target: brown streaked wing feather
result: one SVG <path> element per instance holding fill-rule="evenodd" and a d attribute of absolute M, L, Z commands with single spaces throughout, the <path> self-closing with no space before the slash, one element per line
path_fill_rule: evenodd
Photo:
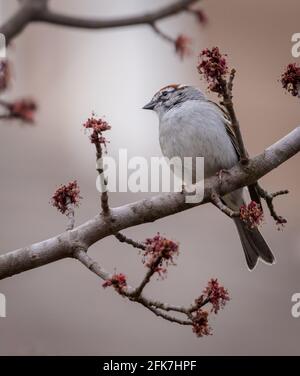
<path fill-rule="evenodd" d="M 224 117 L 224 125 L 228 135 L 239 159 L 241 155 L 238 143 L 233 129 L 231 123 L 230 118 L 226 110 L 222 107 L 216 103 L 212 101 L 208 100 L 208 102 L 209 102 L 216 106 L 222 113 Z"/>
<path fill-rule="evenodd" d="M 222 113 L 224 117 L 224 125 L 226 129 L 228 135 L 235 150 L 239 160 L 241 155 L 238 143 L 233 129 L 231 123 L 230 118 L 226 110 L 216 103 L 212 101 L 208 101 L 213 104 L 218 107 L 218 108 Z M 257 191 L 256 186 L 255 184 L 248 186 L 249 193 L 252 200 L 259 204 L 261 204 L 260 205 L 262 209 L 261 199 Z"/>

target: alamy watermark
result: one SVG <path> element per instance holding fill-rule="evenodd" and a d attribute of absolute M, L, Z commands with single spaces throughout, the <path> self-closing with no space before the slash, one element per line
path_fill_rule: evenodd
<path fill-rule="evenodd" d="M 185 192 L 185 201 L 188 203 L 198 203 L 202 201 L 204 197 L 204 157 L 198 157 L 195 158 L 189 157 L 182 158 L 176 157 L 170 159 L 165 157 L 151 157 L 149 160 L 144 157 L 138 156 L 128 158 L 128 153 L 126 149 L 119 149 L 118 162 L 113 157 L 105 155 L 97 161 L 97 169 L 103 171 L 103 176 L 98 176 L 96 184 L 97 190 L 101 192 L 105 190 L 112 192 L 149 192 L 153 193 L 164 192 Z M 104 177 L 107 185 L 103 184 Z"/>
<path fill-rule="evenodd" d="M 0 318 L 5 318 L 6 316 L 6 298 L 4 294 L 0 293 Z"/>
<path fill-rule="evenodd" d="M 6 58 L 6 42 L 5 35 L 0 33 L 0 58 Z"/>
<path fill-rule="evenodd" d="M 294 293 L 291 298 L 291 301 L 295 304 L 293 304 L 291 309 L 291 313 L 294 318 L 299 318 L 300 316 L 300 293 Z"/>
<path fill-rule="evenodd" d="M 294 33 L 291 38 L 291 42 L 293 43 L 291 50 L 291 53 L 294 58 L 296 58 L 300 57 L 300 33 Z"/>

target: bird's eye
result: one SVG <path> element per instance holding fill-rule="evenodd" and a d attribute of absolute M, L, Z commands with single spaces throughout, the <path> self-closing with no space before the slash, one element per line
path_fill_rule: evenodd
<path fill-rule="evenodd" d="M 161 95 L 164 97 L 166 97 L 168 93 L 167 91 L 163 91 Z"/>

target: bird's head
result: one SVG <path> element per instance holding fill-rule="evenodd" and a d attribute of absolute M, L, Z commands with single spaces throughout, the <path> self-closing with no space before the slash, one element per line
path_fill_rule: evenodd
<path fill-rule="evenodd" d="M 145 105 L 143 109 L 153 110 L 159 114 L 162 114 L 175 107 L 175 106 L 179 106 L 183 103 L 189 100 L 198 100 L 205 99 L 205 96 L 200 89 L 192 86 L 173 84 L 162 88 L 154 95 L 150 102 Z"/>

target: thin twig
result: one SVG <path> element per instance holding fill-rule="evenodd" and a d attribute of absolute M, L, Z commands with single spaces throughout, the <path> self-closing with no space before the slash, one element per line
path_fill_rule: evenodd
<path fill-rule="evenodd" d="M 68 210 L 66 214 L 68 219 L 68 223 L 67 230 L 68 231 L 73 229 L 75 225 L 75 212 L 74 207 L 75 206 L 71 205 Z"/>
<path fill-rule="evenodd" d="M 172 305 L 168 303 L 165 303 L 148 299 L 147 298 L 147 303 L 150 305 L 160 309 L 168 312 L 171 311 L 182 313 L 188 315 L 211 302 L 209 298 L 203 300 L 203 301 L 200 305 L 198 304 L 194 304 L 189 307 L 179 306 Z M 138 298 L 143 300 L 143 297 Z"/>
<path fill-rule="evenodd" d="M 123 233 L 119 232 L 115 234 L 115 237 L 122 243 L 126 243 L 138 249 L 145 250 L 146 248 L 145 244 L 142 243 L 134 240 L 124 235 Z"/>
<path fill-rule="evenodd" d="M 101 189 L 101 206 L 102 210 L 105 215 L 109 214 L 108 194 L 107 187 L 108 182 L 104 174 L 103 163 L 103 153 L 100 141 L 95 144 L 96 150 L 97 170 L 100 179 Z"/>
<path fill-rule="evenodd" d="M 143 305 L 157 316 L 162 318 L 168 321 L 182 325 L 193 325 L 193 322 L 190 320 L 183 320 L 178 318 L 174 316 L 171 316 L 167 314 L 162 312 L 158 309 L 155 308 L 151 306 L 145 305 L 143 303 Z"/>
<path fill-rule="evenodd" d="M 211 195 L 211 202 L 219 209 L 225 214 L 231 218 L 235 217 L 239 217 L 240 213 L 238 211 L 234 211 L 231 209 L 226 205 L 224 203 L 221 199 L 219 195 L 215 192 L 214 191 Z"/>
<path fill-rule="evenodd" d="M 163 256 L 161 253 L 160 255 L 156 257 L 157 258 L 153 260 L 149 266 L 148 264 L 148 270 L 140 284 L 136 289 L 134 293 L 135 296 L 138 297 L 140 296 L 142 292 L 145 287 L 150 281 L 152 277 L 158 270 L 163 260 Z"/>
<path fill-rule="evenodd" d="M 78 248 L 73 252 L 73 257 L 75 258 L 91 271 L 97 275 L 97 276 L 106 281 L 107 279 L 111 278 L 112 275 L 101 267 L 101 266 L 88 255 L 86 251 L 80 248 Z"/>
<path fill-rule="evenodd" d="M 151 267 L 147 272 L 145 276 L 138 287 L 136 289 L 134 295 L 137 297 L 139 297 L 141 294 L 146 285 L 150 282 L 151 277 L 154 275 L 155 271 L 155 269 Z"/>
<path fill-rule="evenodd" d="M 173 38 L 169 36 L 161 30 L 157 26 L 155 23 L 151 23 L 150 25 L 155 32 L 156 33 L 161 37 L 168 42 L 172 43 L 170 44 L 175 44 L 175 39 L 173 39 Z"/>
<path fill-rule="evenodd" d="M 261 197 L 265 200 L 270 212 L 270 215 L 273 217 L 277 224 L 283 224 L 287 223 L 287 220 L 283 217 L 277 214 L 274 207 L 273 200 L 276 197 L 282 195 L 288 194 L 290 192 L 287 190 L 281 190 L 273 193 L 269 193 L 265 190 L 257 183 L 256 187 L 258 192 Z"/>
<path fill-rule="evenodd" d="M 127 297 L 130 301 L 138 303 L 142 305 L 148 309 L 152 312 L 157 316 L 161 317 L 168 321 L 180 324 L 181 325 L 192 325 L 192 321 L 179 319 L 179 318 L 164 313 L 160 310 L 169 311 L 174 311 L 182 313 L 190 317 L 190 315 L 195 309 L 181 307 L 170 305 L 163 303 L 151 300 L 141 295 L 136 295 L 136 289 L 134 289 L 130 286 L 128 286 L 120 291 L 119 291 L 121 295 Z M 94 260 L 88 255 L 85 249 L 81 248 L 77 248 L 73 253 L 73 257 L 79 261 L 88 269 L 105 281 L 109 280 L 113 275 L 104 269 Z"/>

